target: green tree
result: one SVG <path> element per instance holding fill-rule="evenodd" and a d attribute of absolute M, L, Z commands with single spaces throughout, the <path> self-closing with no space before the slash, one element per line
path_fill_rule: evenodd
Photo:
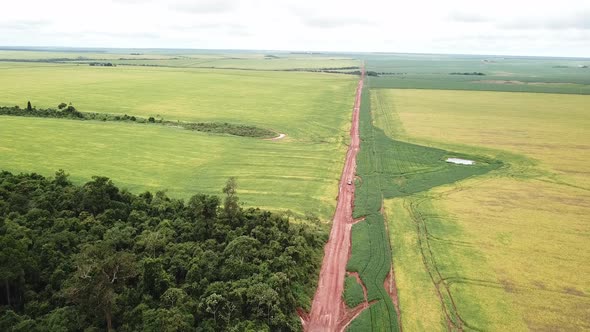
<path fill-rule="evenodd" d="M 225 305 L 226 299 L 222 296 L 218 294 L 214 293 L 205 298 L 203 302 L 205 312 L 212 314 L 214 316 L 214 320 L 217 321 L 217 312 Z"/>
<path fill-rule="evenodd" d="M 76 271 L 69 281 L 69 286 L 65 291 L 68 298 L 75 303 L 79 304 L 84 312 L 90 316 L 94 315 L 97 310 L 102 313 L 107 326 L 107 331 L 112 331 L 113 327 L 112 322 L 117 294 L 129 279 L 137 275 L 136 268 L 136 258 L 132 253 L 120 251 L 115 251 L 107 243 L 99 242 L 100 243 L 86 245 L 76 257 L 75 260 Z"/>
<path fill-rule="evenodd" d="M 18 290 L 25 276 L 25 270 L 31 261 L 28 253 L 28 249 L 31 243 L 30 239 L 26 234 L 26 228 L 20 226 L 12 221 L 8 220 L 0 223 L 0 279 L 3 283 L 4 288 L 5 300 L 0 302 L 10 306 L 14 305 L 15 290 Z"/>
<path fill-rule="evenodd" d="M 226 196 L 224 202 L 224 211 L 227 217 L 232 219 L 236 217 L 239 211 L 239 207 L 238 200 L 239 200 L 236 194 L 237 192 L 237 181 L 235 177 L 230 177 L 227 181 L 225 186 L 222 191 Z"/>
<path fill-rule="evenodd" d="M 147 257 L 141 261 L 142 271 L 142 280 L 144 293 L 145 292 L 149 294 L 155 299 L 159 299 L 162 294 L 166 291 L 172 282 L 170 277 L 164 269 L 162 260 L 159 258 L 151 258 Z"/>

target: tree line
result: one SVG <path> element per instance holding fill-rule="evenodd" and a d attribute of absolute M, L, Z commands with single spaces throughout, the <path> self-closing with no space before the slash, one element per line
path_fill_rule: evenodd
<path fill-rule="evenodd" d="M 0 331 L 293 331 L 302 329 L 295 313 L 298 307 L 308 308 L 327 233 L 318 225 L 311 223 L 304 225 L 291 223 L 287 218 L 255 208 L 242 208 L 237 195 L 235 179 L 229 179 L 223 190 L 223 198 L 198 193 L 186 201 L 169 197 L 164 192 L 133 194 L 116 186 L 107 177 L 95 177 L 84 185 L 74 185 L 64 171 L 58 171 L 52 179 L 36 174 L 15 174 L 0 171 Z"/>
<path fill-rule="evenodd" d="M 476 76 L 485 76 L 486 74 L 482 72 L 451 72 L 453 73 L 449 73 L 449 75 L 459 75 Z"/>
<path fill-rule="evenodd" d="M 279 135 L 271 130 L 254 126 L 248 125 L 233 124 L 225 122 L 186 122 L 165 120 L 161 117 L 156 118 L 152 116 L 147 118 L 126 114 L 120 115 L 104 113 L 84 112 L 78 111 L 72 104 L 60 103 L 57 108 L 38 109 L 30 104 L 30 100 L 25 108 L 21 108 L 17 105 L 12 107 L 0 106 L 0 115 L 68 119 L 81 120 L 116 121 L 122 121 L 140 123 L 144 124 L 149 123 L 156 123 L 169 126 L 180 127 L 189 130 L 219 134 L 227 134 L 237 136 L 260 138 L 271 138 Z"/>

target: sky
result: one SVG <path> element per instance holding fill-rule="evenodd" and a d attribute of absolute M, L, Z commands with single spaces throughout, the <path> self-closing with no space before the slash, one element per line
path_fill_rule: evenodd
<path fill-rule="evenodd" d="M 396 52 L 522 55 L 590 57 L 590 0 L 437 0 L 365 0 L 359 1 L 333 0 L 59 0 L 2 0 L 0 27 L 0 46 L 54 46 L 77 47 L 233 49 L 320 51 L 353 52 Z"/>

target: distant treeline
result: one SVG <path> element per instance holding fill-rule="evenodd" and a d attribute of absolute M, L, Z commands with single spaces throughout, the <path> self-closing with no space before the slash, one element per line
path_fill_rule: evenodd
<path fill-rule="evenodd" d="M 105 113 L 83 112 L 78 111 L 74 106 L 61 103 L 57 109 L 50 108 L 46 109 L 38 109 L 34 107 L 28 102 L 27 108 L 20 108 L 19 106 L 7 107 L 0 107 L 0 115 L 49 118 L 56 118 L 80 120 L 115 121 L 121 121 L 141 123 L 145 124 L 150 123 L 179 127 L 189 130 L 211 133 L 222 134 L 227 134 L 237 136 L 263 138 L 267 138 L 276 137 L 278 134 L 270 130 L 253 126 L 232 124 L 228 123 L 206 122 L 185 122 L 165 120 L 162 117 L 157 119 L 153 117 L 145 118 L 126 114 L 122 115 L 109 114 Z"/>
<path fill-rule="evenodd" d="M 357 66 L 349 66 L 347 67 L 334 67 L 312 68 L 295 68 L 283 69 L 279 71 L 292 71 L 313 72 L 322 72 L 333 73 L 345 74 L 349 74 L 353 73 L 347 70 L 355 70 L 359 73 L 358 69 L 361 69 Z"/>
<path fill-rule="evenodd" d="M 376 72 L 378 76 L 383 76 L 400 75 L 406 75 L 409 73 L 405 72 Z"/>
<path fill-rule="evenodd" d="M 91 63 L 87 63 L 91 66 L 103 66 L 112 67 L 116 66 L 115 64 L 108 62 L 89 62 Z"/>
<path fill-rule="evenodd" d="M 449 73 L 449 75 L 467 75 L 480 76 L 484 76 L 487 74 L 480 72 L 451 72 L 453 73 Z"/>
<path fill-rule="evenodd" d="M 121 61 L 138 60 L 146 61 L 147 60 L 159 61 L 166 60 L 179 60 L 179 57 L 169 58 L 127 58 L 123 57 L 116 59 L 97 58 L 79 57 L 74 58 L 55 58 L 33 59 L 6 58 L 0 58 L 0 62 L 14 62 L 37 63 L 63 63 L 84 64 L 88 64 L 98 66 L 115 66 L 115 64 L 107 61 L 117 60 Z"/>
<path fill-rule="evenodd" d="M 237 195 L 237 182 L 232 177 L 223 188 L 223 197 L 196 194 L 187 200 L 171 198 L 163 191 L 134 194 L 119 188 L 108 178 L 97 176 L 84 185 L 73 184 L 64 171 L 58 171 L 52 179 L 34 173 L 15 175 L 0 170 L 0 331 L 116 331 L 120 332 L 143 331 L 301 331 L 301 323 L 296 314 L 296 308 L 308 308 L 327 235 L 317 223 L 298 224 L 276 214 L 254 208 L 242 208 Z"/>
<path fill-rule="evenodd" d="M 335 67 L 321 68 L 313 69 L 307 68 L 285 69 L 281 71 L 293 71 L 316 72 L 329 73 L 338 74 L 357 75 L 361 75 L 360 67 L 356 66 L 351 66 L 347 67 Z M 366 75 L 371 76 L 379 76 L 380 73 L 373 71 L 366 71 Z"/>
<path fill-rule="evenodd" d="M 38 59 L 22 59 L 2 58 L 4 59 L 0 59 L 0 61 L 7 62 L 15 62 L 36 63 L 62 63 L 64 62 L 79 61 L 83 59 L 62 58 L 58 58 Z"/>

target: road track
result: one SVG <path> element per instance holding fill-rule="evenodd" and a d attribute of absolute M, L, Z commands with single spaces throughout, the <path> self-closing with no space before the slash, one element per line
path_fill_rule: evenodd
<path fill-rule="evenodd" d="M 337 205 L 328 242 L 325 247 L 323 260 L 318 283 L 318 287 L 314 296 L 310 313 L 302 315 L 303 327 L 305 331 L 313 332 L 320 331 L 342 331 L 352 318 L 346 307 L 342 297 L 347 263 L 349 258 L 351 242 L 351 230 L 353 222 L 353 209 L 355 188 L 354 183 L 356 167 L 356 158 L 360 146 L 359 127 L 359 117 L 362 93 L 365 75 L 365 71 L 363 67 L 361 77 L 358 83 L 352 117 L 352 123 L 350 133 L 350 143 L 346 156 L 345 164 L 340 179 Z M 353 182 L 349 185 L 349 181 Z"/>

